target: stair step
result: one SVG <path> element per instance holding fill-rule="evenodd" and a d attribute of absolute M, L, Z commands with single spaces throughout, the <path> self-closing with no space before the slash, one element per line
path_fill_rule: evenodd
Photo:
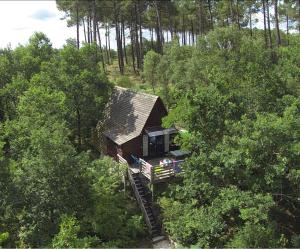
<path fill-rule="evenodd" d="M 157 243 L 161 241 L 166 239 L 165 236 L 162 236 L 159 234 L 156 236 L 151 235 L 153 236 L 152 241 L 152 243 Z"/>

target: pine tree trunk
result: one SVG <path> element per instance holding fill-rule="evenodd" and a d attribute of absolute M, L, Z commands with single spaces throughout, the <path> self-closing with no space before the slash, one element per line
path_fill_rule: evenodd
<path fill-rule="evenodd" d="M 132 66 L 135 73 L 136 73 L 135 59 L 134 48 L 134 38 L 133 29 L 133 25 L 131 21 L 130 30 L 131 46 L 132 62 Z"/>
<path fill-rule="evenodd" d="M 82 20 L 84 32 L 84 35 L 85 43 L 87 43 L 87 36 L 86 31 L 84 17 Z"/>
<path fill-rule="evenodd" d="M 183 44 L 186 45 L 186 34 L 185 23 L 185 19 L 183 14 L 182 18 L 183 30 Z"/>
<path fill-rule="evenodd" d="M 153 34 L 153 29 L 151 26 L 150 30 L 151 40 L 151 49 L 154 49 Z"/>
<path fill-rule="evenodd" d="M 240 16 L 239 9 L 239 0 L 236 1 L 237 16 L 236 20 L 237 20 L 238 29 L 240 30 L 241 29 L 240 22 L 240 18 L 239 14 Z"/>
<path fill-rule="evenodd" d="M 99 23 L 97 26 L 97 30 L 98 38 L 99 45 L 101 56 L 101 58 L 103 70 L 105 73 L 105 67 L 104 56 L 102 47 L 101 36 L 99 27 Z"/>
<path fill-rule="evenodd" d="M 270 24 L 270 9 L 269 11 L 270 7 L 269 4 L 269 0 L 267 0 L 267 19 L 268 27 L 269 43 L 269 48 L 272 48 L 273 47 L 272 42 L 272 36 Z"/>
<path fill-rule="evenodd" d="M 106 51 L 107 63 L 110 64 L 109 58 L 108 47 L 108 35 L 107 28 L 107 24 L 105 24 L 105 45 Z"/>
<path fill-rule="evenodd" d="M 252 11 L 250 6 L 249 10 L 249 14 L 250 24 L 250 34 L 252 38 L 253 35 L 252 22 Z"/>
<path fill-rule="evenodd" d="M 192 44 L 196 43 L 195 42 L 194 33 L 194 26 L 193 21 L 191 21 L 191 25 L 192 39 Z"/>
<path fill-rule="evenodd" d="M 203 2 L 199 1 L 198 8 L 198 20 L 199 22 L 198 33 L 200 37 L 202 34 L 202 3 Z"/>
<path fill-rule="evenodd" d="M 90 39 L 90 43 L 92 43 L 93 39 L 92 26 L 92 19 L 90 14 L 89 19 L 89 32 L 90 30 L 89 34 L 90 38 L 88 39 Z"/>
<path fill-rule="evenodd" d="M 107 25 L 108 35 L 108 45 L 109 59 L 109 63 L 112 63 L 111 55 L 111 51 L 110 38 L 110 29 L 109 25 Z"/>
<path fill-rule="evenodd" d="M 213 20 L 212 12 L 211 7 L 211 0 L 208 0 L 208 5 L 209 11 L 210 21 L 211 29 L 213 30 L 214 29 Z"/>
<path fill-rule="evenodd" d="M 278 0 L 274 0 L 274 8 L 275 20 L 277 35 L 277 45 L 280 46 L 281 44 L 281 40 L 280 31 L 279 24 L 278 9 Z"/>
<path fill-rule="evenodd" d="M 97 23 L 96 10 L 96 0 L 94 0 L 93 3 L 92 7 L 93 17 L 93 42 L 97 43 L 97 34 L 96 36 L 97 29 L 97 25 L 98 27 Z"/>
<path fill-rule="evenodd" d="M 116 0 L 114 0 L 114 13 L 115 29 L 116 33 L 117 49 L 118 54 L 119 70 L 122 75 L 124 74 L 124 65 L 122 49 L 122 43 L 120 39 L 121 39 L 120 31 L 119 20 L 119 10 L 117 8 L 116 4 Z"/>
<path fill-rule="evenodd" d="M 139 33 L 139 39 L 140 47 L 139 45 L 140 51 L 140 68 L 142 68 L 143 62 L 144 53 L 143 52 L 143 40 L 142 25 L 141 12 L 139 4 L 139 1 L 137 5 L 138 17 Z"/>
<path fill-rule="evenodd" d="M 126 43 L 125 30 L 125 26 L 123 18 L 122 21 L 122 27 L 121 25 L 122 29 L 123 44 L 123 48 L 125 60 L 126 64 L 128 64 L 127 54 L 126 49 Z"/>
<path fill-rule="evenodd" d="M 233 5 L 232 1 L 234 0 L 230 0 L 230 6 L 229 4 L 230 8 L 230 12 L 231 22 L 231 26 L 233 23 L 235 18 L 233 12 Z"/>
<path fill-rule="evenodd" d="M 168 20 L 168 24 L 171 38 L 171 41 L 173 37 L 173 33 L 172 22 L 170 14 L 169 9 L 167 9 Z"/>
<path fill-rule="evenodd" d="M 298 0 L 298 24 L 299 34 L 300 32 L 300 23 L 299 25 L 300 21 L 300 0 Z"/>
<path fill-rule="evenodd" d="M 262 0 L 263 7 L 263 11 L 264 27 L 264 32 L 265 44 L 267 48 L 268 46 L 268 40 L 267 35 L 266 20 L 266 3 L 265 1 L 267 0 Z"/>
<path fill-rule="evenodd" d="M 88 39 L 88 44 L 90 44 L 90 21 L 88 16 L 87 19 L 87 39 L 88 37 L 87 41 Z"/>
<path fill-rule="evenodd" d="M 140 49 L 139 44 L 138 23 L 138 15 L 137 4 L 135 1 L 135 9 L 134 7 L 135 13 L 135 50 L 137 62 L 137 68 L 140 69 L 141 69 L 141 62 Z"/>
<path fill-rule="evenodd" d="M 166 31 L 167 43 L 169 42 L 169 37 L 168 30 Z"/>
<path fill-rule="evenodd" d="M 287 45 L 289 45 L 289 20 L 288 9 L 286 9 L 286 29 L 287 41 Z"/>
<path fill-rule="evenodd" d="M 80 45 L 79 30 L 79 15 L 78 2 L 76 2 L 76 25 L 77 41 L 77 48 L 78 50 Z"/>
<path fill-rule="evenodd" d="M 161 31 L 162 33 L 161 19 L 160 12 L 158 6 L 157 1 L 154 1 L 154 5 L 156 13 L 157 25 L 156 24 L 157 41 L 157 52 L 162 54 L 163 53 L 162 40 L 162 35 Z"/>

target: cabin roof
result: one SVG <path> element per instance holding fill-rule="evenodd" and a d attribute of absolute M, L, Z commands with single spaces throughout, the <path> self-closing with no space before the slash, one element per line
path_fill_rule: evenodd
<path fill-rule="evenodd" d="M 132 90 L 120 87 L 115 87 L 111 98 L 108 104 L 107 109 L 107 116 L 105 124 L 106 129 L 104 135 L 106 136 L 117 144 L 120 145 L 125 143 L 140 135 L 150 115 L 153 108 L 159 97 L 157 96 L 139 92 L 136 92 Z"/>

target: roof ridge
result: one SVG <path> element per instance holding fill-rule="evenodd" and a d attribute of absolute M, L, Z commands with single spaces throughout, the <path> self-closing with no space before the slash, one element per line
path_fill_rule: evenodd
<path fill-rule="evenodd" d="M 115 88 L 121 90 L 131 92 L 136 94 L 143 95 L 154 98 L 158 98 L 159 96 L 152 94 L 147 93 L 136 90 L 137 89 L 126 88 L 119 86 L 115 86 Z"/>

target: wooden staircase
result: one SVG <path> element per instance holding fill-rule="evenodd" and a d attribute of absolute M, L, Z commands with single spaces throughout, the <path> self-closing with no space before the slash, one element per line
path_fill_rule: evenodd
<path fill-rule="evenodd" d="M 133 173 L 129 168 L 128 173 L 129 179 L 132 187 L 135 194 L 135 196 L 140 207 L 144 218 L 153 241 L 157 242 L 162 240 L 166 238 L 161 234 L 161 227 L 158 223 L 156 218 L 154 214 L 151 199 L 151 195 L 148 190 L 148 188 L 144 186 L 141 180 L 140 175 L 139 173 Z"/>

